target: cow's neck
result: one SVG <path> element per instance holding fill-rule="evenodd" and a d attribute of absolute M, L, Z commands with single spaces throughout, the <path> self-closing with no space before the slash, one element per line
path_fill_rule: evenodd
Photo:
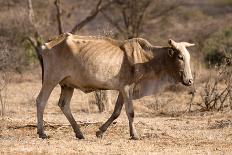
<path fill-rule="evenodd" d="M 170 76 L 169 71 L 171 66 L 170 63 L 170 57 L 168 55 L 168 49 L 171 47 L 153 47 L 151 51 L 148 52 L 152 52 L 152 56 L 150 58 L 149 56 L 149 61 L 141 64 L 136 64 L 135 66 L 140 69 L 141 72 L 143 72 L 143 74 L 148 74 L 146 73 L 154 72 L 155 75 L 160 76 Z"/>
<path fill-rule="evenodd" d="M 170 68 L 170 63 L 168 53 L 168 47 L 156 47 L 158 48 L 154 48 L 153 55 L 153 57 L 148 62 L 134 65 L 137 72 L 135 72 L 135 77 L 136 77 L 133 97 L 134 99 L 139 98 L 153 94 L 159 91 L 162 91 L 165 87 L 166 86 L 174 82 L 174 81 L 169 72 Z"/>
<path fill-rule="evenodd" d="M 146 75 L 151 73 L 151 72 L 156 76 L 164 77 L 168 77 L 168 79 L 171 79 L 170 68 L 171 67 L 170 62 L 170 58 L 168 55 L 168 49 L 171 47 L 153 47 L 150 51 L 145 52 L 148 53 L 149 53 L 149 57 L 147 57 L 148 61 L 144 63 L 139 63 L 134 65 L 135 75 L 135 76 L 136 81 Z M 151 53 L 153 54 L 150 54 Z"/>
<path fill-rule="evenodd" d="M 165 74 L 165 72 L 167 73 L 169 69 L 170 63 L 169 59 L 170 57 L 168 55 L 168 48 L 170 47 L 159 47 L 155 48 L 154 46 L 153 50 L 153 54 L 154 56 L 152 60 L 150 62 L 149 60 L 151 67 L 152 65 L 152 68 L 156 74 Z"/>

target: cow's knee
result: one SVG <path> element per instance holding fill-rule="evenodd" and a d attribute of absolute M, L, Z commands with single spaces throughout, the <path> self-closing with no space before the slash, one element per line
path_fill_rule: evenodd
<path fill-rule="evenodd" d="M 133 120 L 134 116 L 134 111 L 133 107 L 129 107 L 126 111 L 127 115 L 129 119 L 129 120 Z"/>
<path fill-rule="evenodd" d="M 40 104 L 40 98 L 38 96 L 36 99 L 36 106 L 38 107 Z"/>
<path fill-rule="evenodd" d="M 65 107 L 66 103 L 67 102 L 63 99 L 60 99 L 58 103 L 58 106 L 62 109 Z"/>
<path fill-rule="evenodd" d="M 118 118 L 121 112 L 122 111 L 116 111 L 116 112 L 112 114 L 112 117 L 114 120 Z"/>
<path fill-rule="evenodd" d="M 130 111 L 132 112 L 129 112 L 128 116 L 129 114 L 129 118 L 130 116 L 133 120 L 134 116 L 134 111 Z"/>
<path fill-rule="evenodd" d="M 42 99 L 40 95 L 36 98 L 36 102 L 35 100 L 36 104 L 37 110 L 40 111 L 42 110 L 42 112 L 45 107 L 46 102 L 43 100 Z"/>
<path fill-rule="evenodd" d="M 42 99 L 41 101 L 41 93 L 37 96 L 36 101 L 36 106 L 38 107 L 41 103 Z"/>

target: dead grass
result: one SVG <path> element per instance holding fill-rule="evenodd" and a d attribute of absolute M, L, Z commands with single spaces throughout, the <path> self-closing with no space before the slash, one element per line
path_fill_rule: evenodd
<path fill-rule="evenodd" d="M 217 112 L 202 112 L 196 111 L 189 113 L 183 114 L 188 107 L 187 103 L 191 97 L 185 92 L 180 92 L 175 94 L 171 92 L 166 92 L 158 97 L 147 97 L 135 101 L 135 124 L 140 135 L 141 139 L 137 141 L 129 140 L 128 123 L 126 115 L 124 111 L 106 133 L 102 140 L 95 137 L 95 133 L 100 125 L 111 115 L 112 107 L 109 111 L 99 114 L 96 106 L 87 104 L 93 96 L 84 94 L 78 91 L 75 92 L 71 105 L 73 113 L 85 136 L 86 140 L 80 140 L 76 139 L 70 125 L 62 113 L 57 105 L 58 97 L 60 92 L 59 87 L 56 87 L 50 98 L 46 108 L 44 118 L 47 123 L 45 127 L 47 133 L 51 138 L 47 140 L 38 139 L 36 132 L 36 110 L 34 102 L 41 86 L 40 78 L 36 71 L 30 73 L 26 73 L 20 76 L 16 75 L 12 76 L 8 91 L 7 102 L 8 112 L 6 116 L 0 118 L 0 154 L 232 154 L 232 132 L 230 123 L 232 119 L 231 111 Z"/>

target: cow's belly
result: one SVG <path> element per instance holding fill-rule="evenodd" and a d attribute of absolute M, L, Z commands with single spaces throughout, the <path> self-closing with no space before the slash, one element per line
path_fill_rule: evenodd
<path fill-rule="evenodd" d="M 123 57 L 124 59 L 123 52 L 121 55 L 119 54 L 115 56 L 115 55 L 106 54 L 93 57 L 89 57 L 89 59 L 85 59 L 80 62 L 81 63 L 75 64 L 79 66 L 77 66 L 71 67 L 73 68 L 69 75 L 63 82 L 67 85 L 78 88 L 86 92 L 86 91 L 90 91 L 96 89 L 118 89 L 123 85 L 121 79 L 126 73 L 125 68 L 123 68 Z"/>
<path fill-rule="evenodd" d="M 84 88 L 98 88 L 107 89 L 111 89 L 115 88 L 120 85 L 120 80 L 117 74 L 113 75 L 111 74 L 113 73 L 108 72 L 108 74 L 99 72 L 95 73 L 90 73 L 87 71 L 83 71 L 85 72 L 79 73 L 80 75 L 73 74 L 65 79 L 65 82 L 77 87 Z"/>
<path fill-rule="evenodd" d="M 91 62 L 84 62 L 84 71 L 82 75 L 86 78 L 93 79 L 100 81 L 108 81 L 115 78 L 116 77 L 120 74 L 120 72 L 122 65 L 123 61 L 122 58 L 112 59 L 104 58 L 101 60 L 95 60 Z"/>

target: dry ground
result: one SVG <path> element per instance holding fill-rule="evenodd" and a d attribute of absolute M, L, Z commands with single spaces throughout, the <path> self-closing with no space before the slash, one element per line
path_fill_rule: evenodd
<path fill-rule="evenodd" d="M 232 111 L 218 112 L 201 112 L 197 111 L 183 115 L 183 109 L 187 108 L 188 97 L 185 93 L 171 94 L 167 94 L 168 99 L 159 98 L 159 102 L 165 102 L 165 105 L 158 105 L 160 103 L 152 97 L 147 97 L 141 100 L 135 102 L 136 110 L 135 124 L 142 139 L 135 141 L 129 139 L 127 120 L 126 115 L 124 111 L 116 122 L 111 126 L 102 139 L 96 138 L 95 133 L 99 127 L 110 115 L 112 108 L 106 112 L 99 114 L 97 111 L 96 106 L 92 104 L 87 104 L 92 102 L 91 96 L 85 95 L 77 91 L 75 93 L 71 105 L 73 113 L 76 119 L 81 125 L 81 129 L 85 136 L 85 140 L 79 140 L 74 137 L 71 127 L 57 105 L 58 97 L 60 92 L 59 87 L 56 87 L 50 98 L 45 111 L 46 132 L 51 138 L 43 141 L 37 137 L 35 125 L 36 116 L 35 99 L 41 86 L 39 74 L 26 73 L 22 75 L 14 75 L 8 88 L 7 105 L 7 112 L 6 116 L 0 118 L 0 154 L 221 154 L 232 154 Z"/>

